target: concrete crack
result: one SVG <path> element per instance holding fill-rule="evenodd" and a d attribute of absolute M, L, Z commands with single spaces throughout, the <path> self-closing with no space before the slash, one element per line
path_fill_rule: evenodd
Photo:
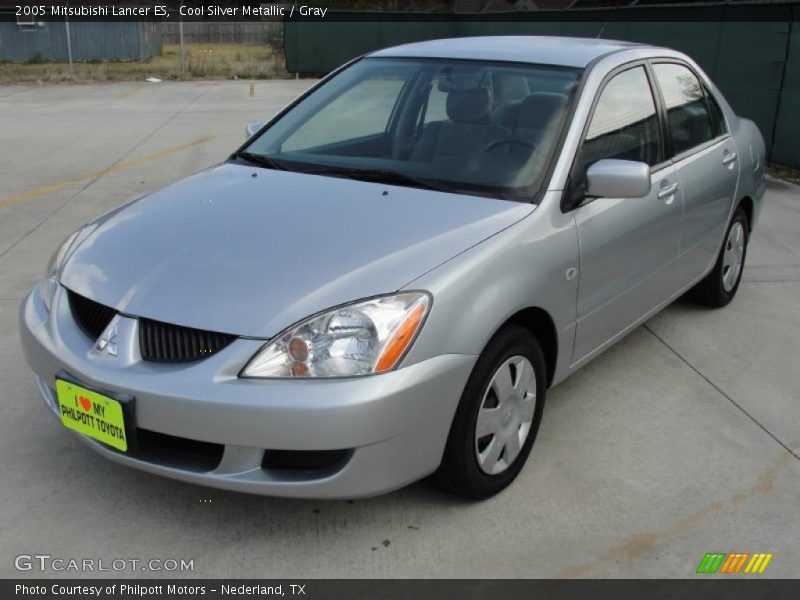
<path fill-rule="evenodd" d="M 647 331 L 667 348 L 682 362 L 703 379 L 734 406 L 739 410 L 791 455 L 796 459 L 800 461 L 800 455 L 788 445 L 782 441 L 729 395 L 715 383 L 693 365 L 673 347 L 660 336 L 651 329 L 646 323 L 644 327 Z"/>

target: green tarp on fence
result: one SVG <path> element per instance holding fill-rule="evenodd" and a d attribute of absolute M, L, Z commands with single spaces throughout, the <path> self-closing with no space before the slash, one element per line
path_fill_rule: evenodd
<path fill-rule="evenodd" d="M 800 168 L 800 3 L 753 6 L 731 5 L 711 7 L 632 8 L 613 11 L 549 12 L 545 14 L 519 13 L 496 15 L 417 15 L 382 13 L 346 17 L 344 13 L 322 21 L 287 21 L 285 35 L 287 69 L 291 72 L 326 73 L 350 59 L 376 49 L 419 40 L 480 35 L 561 35 L 618 39 L 666 46 L 685 52 L 697 60 L 723 92 L 738 114 L 755 120 L 764 135 L 771 161 Z"/>

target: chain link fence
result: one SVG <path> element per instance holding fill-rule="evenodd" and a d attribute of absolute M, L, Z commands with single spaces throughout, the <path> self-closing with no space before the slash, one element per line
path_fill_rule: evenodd
<path fill-rule="evenodd" d="M 279 33 L 278 29 L 282 29 L 282 23 L 272 22 L 187 22 L 183 23 L 173 22 L 159 24 L 160 33 L 164 43 L 173 44 L 179 44 L 181 40 L 181 28 L 184 44 L 269 44 L 272 37 Z"/>
<path fill-rule="evenodd" d="M 285 73 L 284 40 L 284 25 L 282 21 L 242 22 L 222 22 L 205 21 L 199 22 L 158 23 L 159 33 L 166 49 L 178 48 L 180 73 L 193 77 L 207 75 L 209 70 L 218 71 L 220 61 L 227 62 L 231 78 L 261 78 L 279 76 Z"/>
<path fill-rule="evenodd" d="M 283 21 L 241 22 L 157 22 L 153 20 L 131 21 L 87 21 L 60 19 L 39 20 L 32 19 L 0 21 L 0 82 L 120 81 L 154 78 L 159 79 L 261 79 L 289 77 L 285 69 Z"/>

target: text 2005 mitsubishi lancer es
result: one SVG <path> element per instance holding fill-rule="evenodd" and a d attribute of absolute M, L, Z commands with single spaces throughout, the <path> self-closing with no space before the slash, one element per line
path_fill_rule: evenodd
<path fill-rule="evenodd" d="M 228 161 L 94 219 L 66 240 L 21 308 L 21 336 L 40 391 L 53 412 L 89 446 L 111 460 L 168 477 L 232 490 L 282 496 L 343 498 L 379 494 L 432 474 L 441 485 L 465 497 L 484 498 L 499 492 L 517 476 L 532 449 L 548 390 L 687 290 L 708 305 L 723 306 L 736 294 L 751 230 L 757 219 L 764 188 L 765 145 L 754 123 L 738 117 L 695 61 L 673 50 L 610 41 L 536 37 L 485 37 L 415 43 L 369 54 L 336 71 L 253 134 Z"/>

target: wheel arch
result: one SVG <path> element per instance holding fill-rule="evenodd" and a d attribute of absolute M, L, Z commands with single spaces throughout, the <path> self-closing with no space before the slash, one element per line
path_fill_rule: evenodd
<path fill-rule="evenodd" d="M 556 371 L 558 352 L 558 341 L 556 329 L 553 319 L 547 311 L 539 307 L 529 307 L 519 311 L 506 320 L 501 327 L 508 325 L 515 325 L 525 328 L 536 337 L 542 347 L 547 371 L 547 386 L 551 386 Z"/>
<path fill-rule="evenodd" d="M 753 199 L 749 196 L 744 196 L 739 200 L 737 204 L 737 208 L 740 207 L 744 210 L 748 220 L 748 229 L 751 233 L 753 226 L 754 210 L 754 204 Z"/>

